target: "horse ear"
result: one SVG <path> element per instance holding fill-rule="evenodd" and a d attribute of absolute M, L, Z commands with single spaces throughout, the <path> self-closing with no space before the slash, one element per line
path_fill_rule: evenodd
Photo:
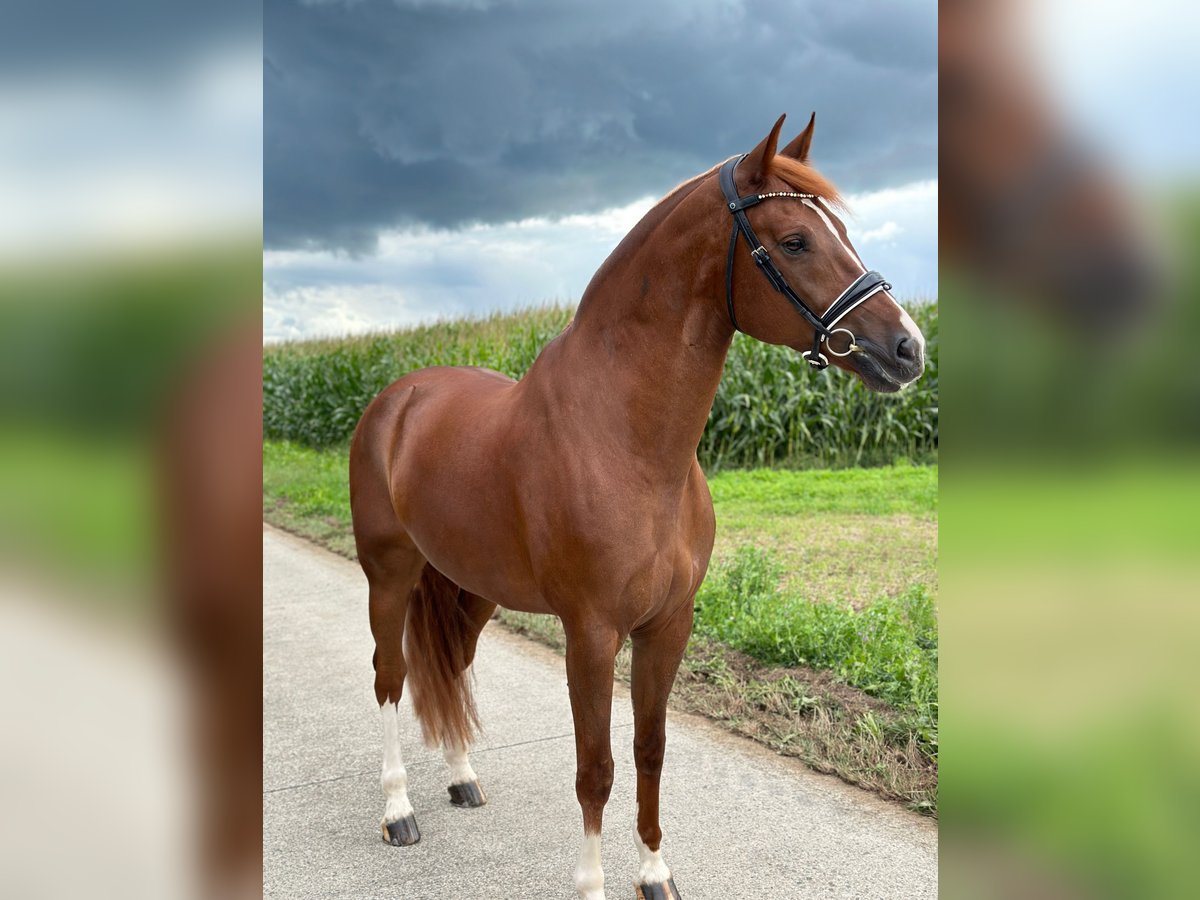
<path fill-rule="evenodd" d="M 742 165 L 745 173 L 752 185 L 760 184 L 764 181 L 769 173 L 771 163 L 776 153 L 780 131 L 787 114 L 780 116 L 768 136 L 748 154 Z"/>
<path fill-rule="evenodd" d="M 778 154 L 803 162 L 807 162 L 811 145 L 815 124 L 815 111 L 814 111 L 806 128 L 782 150 Z"/>

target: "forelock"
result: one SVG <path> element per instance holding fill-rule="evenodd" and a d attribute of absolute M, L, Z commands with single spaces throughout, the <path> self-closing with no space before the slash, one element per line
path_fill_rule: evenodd
<path fill-rule="evenodd" d="M 776 155 L 773 159 L 769 168 L 769 173 L 777 176 L 786 182 L 797 192 L 813 194 L 823 200 L 830 206 L 845 211 L 845 204 L 835 185 L 827 178 L 806 163 L 787 157 Z"/>

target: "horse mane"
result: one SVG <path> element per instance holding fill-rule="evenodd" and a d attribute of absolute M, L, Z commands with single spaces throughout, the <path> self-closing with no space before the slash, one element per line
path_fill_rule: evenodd
<path fill-rule="evenodd" d="M 831 205 L 845 209 L 845 203 L 838 190 L 830 180 L 807 164 L 789 157 L 777 155 L 772 158 L 768 171 L 788 183 L 795 191 L 817 195 Z"/>
<path fill-rule="evenodd" d="M 580 299 L 580 310 L 587 303 L 592 285 L 604 277 L 618 259 L 635 247 L 639 246 L 660 222 L 664 219 L 706 179 L 719 169 L 724 161 L 680 183 L 655 204 L 618 244 L 597 270 Z M 845 210 L 845 204 L 839 192 L 832 182 L 807 164 L 786 156 L 776 155 L 771 162 L 769 173 L 778 176 L 796 191 L 816 195 L 830 205 Z"/>
<path fill-rule="evenodd" d="M 830 180 L 807 164 L 786 156 L 776 155 L 770 164 L 769 173 L 778 176 L 798 192 L 814 194 L 833 206 L 845 209 L 845 204 L 838 190 Z M 619 244 L 612 256 L 625 244 L 636 245 L 704 180 L 719 169 L 723 161 L 677 185 L 655 204 Z M 600 268 L 606 267 L 607 261 Z"/>
<path fill-rule="evenodd" d="M 676 186 L 646 212 L 643 217 L 623 238 L 596 271 L 580 298 L 579 307 L 581 311 L 588 300 L 592 284 L 600 281 L 624 254 L 639 246 L 660 222 L 668 215 L 701 184 L 703 180 L 717 170 L 719 164 L 706 171 L 687 179 Z"/>

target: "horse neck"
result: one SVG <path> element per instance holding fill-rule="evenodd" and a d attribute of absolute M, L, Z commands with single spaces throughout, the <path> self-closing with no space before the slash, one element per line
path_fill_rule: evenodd
<path fill-rule="evenodd" d="M 607 439 L 660 473 L 665 480 L 682 479 L 688 474 L 711 409 L 733 333 L 723 304 L 717 302 L 723 290 L 724 240 L 709 215 L 689 216 L 686 209 L 671 223 L 666 222 L 681 204 L 677 201 L 657 216 L 653 210 L 609 257 L 583 295 L 573 323 L 561 338 L 562 371 L 570 373 L 558 386 L 589 410 L 589 427 L 602 429 Z M 694 223 L 707 222 L 707 231 Z"/>

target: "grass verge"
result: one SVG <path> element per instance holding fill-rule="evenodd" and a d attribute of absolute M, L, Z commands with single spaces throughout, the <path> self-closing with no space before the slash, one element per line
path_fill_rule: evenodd
<path fill-rule="evenodd" d="M 922 717 L 900 711 L 888 703 L 842 681 L 834 672 L 806 666 L 771 666 L 697 631 L 693 634 L 670 697 L 671 708 L 706 716 L 733 732 L 766 745 L 782 755 L 797 758 L 816 771 L 832 775 L 926 815 L 937 816 L 936 722 L 932 734 Z M 499 621 L 511 629 L 564 653 L 565 641 L 560 621 L 554 617 L 501 610 Z M 628 642 L 618 655 L 614 675 L 628 686 L 631 660 Z"/>

